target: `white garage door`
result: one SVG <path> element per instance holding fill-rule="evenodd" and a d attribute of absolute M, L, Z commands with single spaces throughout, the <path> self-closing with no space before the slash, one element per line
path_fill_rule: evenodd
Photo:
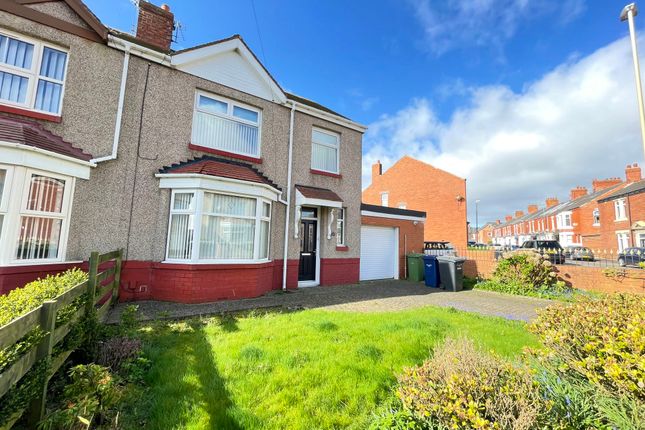
<path fill-rule="evenodd" d="M 394 278 L 398 278 L 398 237 L 396 228 L 386 227 L 362 226 L 361 231 L 360 279 L 361 280 L 370 280 Z"/>

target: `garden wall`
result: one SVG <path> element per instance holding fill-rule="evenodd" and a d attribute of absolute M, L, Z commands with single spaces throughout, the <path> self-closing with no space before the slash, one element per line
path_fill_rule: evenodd
<path fill-rule="evenodd" d="M 624 292 L 645 294 L 645 270 L 633 268 L 594 267 L 564 264 L 566 265 L 556 265 L 559 279 L 577 289 L 600 292 Z M 464 265 L 464 276 L 472 278 L 490 278 L 496 266 L 495 251 L 483 250 L 479 251 L 467 251 L 461 254 L 467 259 Z"/>

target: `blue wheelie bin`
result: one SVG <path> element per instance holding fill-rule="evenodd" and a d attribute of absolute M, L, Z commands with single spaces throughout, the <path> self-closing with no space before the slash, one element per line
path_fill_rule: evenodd
<path fill-rule="evenodd" d="M 438 288 L 440 284 L 439 269 L 437 258 L 435 255 L 424 255 L 423 258 L 424 264 L 425 286 L 431 287 Z"/>

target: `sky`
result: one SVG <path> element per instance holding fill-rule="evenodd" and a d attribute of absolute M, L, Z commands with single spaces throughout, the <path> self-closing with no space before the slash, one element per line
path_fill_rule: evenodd
<path fill-rule="evenodd" d="M 623 3 L 610 0 L 329 0 L 321 1 L 283 0 L 166 0 L 180 25 L 175 50 L 239 33 L 285 90 L 310 98 L 369 127 L 363 139 L 363 188 L 370 184 L 370 165 L 380 159 L 385 170 L 406 154 L 467 179 L 469 218 L 472 224 L 494 221 L 534 203 L 543 206 L 547 196 L 567 200 L 570 189 L 580 185 L 590 188 L 593 178 L 623 177 L 626 164 L 643 161 L 634 76 L 627 25 L 618 19 Z M 131 0 L 84 0 L 105 25 L 132 32 L 136 24 L 136 8 Z M 644 38 L 638 41 L 645 50 L 645 17 L 636 16 L 636 29 Z M 479 200 L 479 218 L 475 220 L 475 200 Z"/>

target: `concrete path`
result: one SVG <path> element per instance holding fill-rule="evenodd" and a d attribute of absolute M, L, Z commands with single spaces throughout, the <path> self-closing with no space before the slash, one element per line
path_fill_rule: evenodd
<path fill-rule="evenodd" d="M 536 317 L 536 310 L 557 303 L 548 300 L 502 294 L 478 290 L 451 292 L 426 287 L 419 283 L 389 280 L 385 281 L 364 282 L 357 285 L 303 288 L 290 292 L 273 292 L 258 298 L 215 302 L 203 304 L 181 304 L 168 302 L 148 301 L 135 302 L 139 306 L 138 315 L 141 320 L 176 318 L 242 311 L 256 309 L 279 308 L 289 310 L 320 308 L 340 311 L 363 312 L 381 312 L 398 311 L 428 306 L 452 307 L 456 309 L 515 320 L 529 321 Z M 129 303 L 121 303 L 115 307 L 108 318 L 108 322 L 118 322 L 120 314 Z"/>

